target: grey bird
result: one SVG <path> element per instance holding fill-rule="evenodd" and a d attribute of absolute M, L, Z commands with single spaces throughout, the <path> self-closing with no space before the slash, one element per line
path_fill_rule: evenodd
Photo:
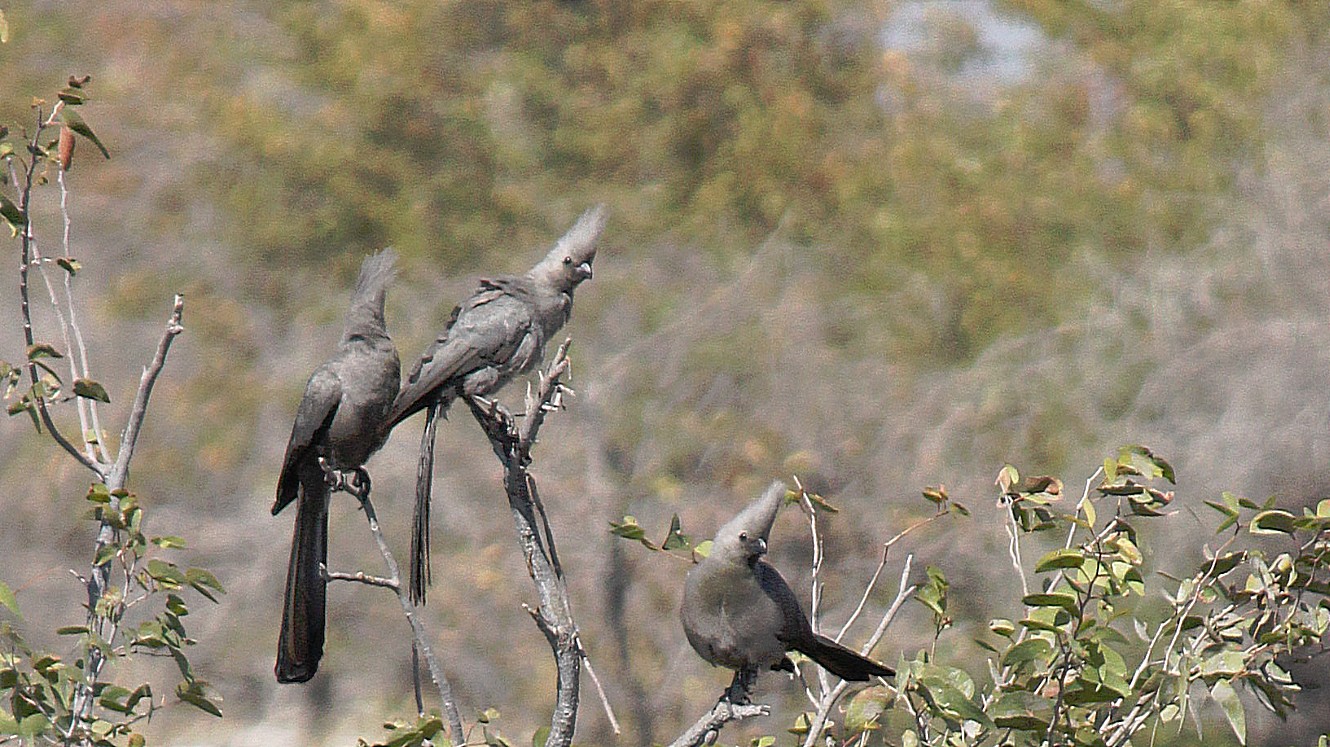
<path fill-rule="evenodd" d="M 788 651 L 799 651 L 833 674 L 849 681 L 866 681 L 875 676 L 892 676 L 893 670 L 864 657 L 834 641 L 814 632 L 793 591 L 778 571 L 764 560 L 769 534 L 786 494 L 786 485 L 777 481 L 760 497 L 722 527 L 715 536 L 710 553 L 688 572 L 681 607 L 681 618 L 688 641 L 700 656 L 710 663 L 748 674 L 762 668 L 793 671 L 793 663 L 785 656 Z"/>
<path fill-rule="evenodd" d="M 587 210 L 541 261 L 523 275 L 482 278 L 474 294 L 455 308 L 444 332 L 426 349 L 394 403 L 385 425 L 389 429 L 420 410 L 426 410 L 426 420 L 421 442 L 411 548 L 411 599 L 415 604 L 424 604 L 429 577 L 429 514 L 436 421 L 457 396 L 473 398 L 494 394 L 513 378 L 532 370 L 542 359 L 545 346 L 569 318 L 575 289 L 592 275 L 592 265 L 607 215 L 603 204 Z"/>
<path fill-rule="evenodd" d="M 395 275 L 395 251 L 389 248 L 364 260 L 336 352 L 311 374 L 296 415 L 278 483 L 272 512 L 274 516 L 295 500 L 296 514 L 275 672 L 279 682 L 305 682 L 315 674 L 324 649 L 326 582 L 319 566 L 327 561 L 328 514 L 332 483 L 339 481 L 341 472 L 354 472 L 356 491 L 363 496 L 369 490 L 369 478 L 362 465 L 383 443 L 383 423 L 400 385 L 400 362 L 394 345 L 386 331 L 384 312 L 386 288 Z"/>

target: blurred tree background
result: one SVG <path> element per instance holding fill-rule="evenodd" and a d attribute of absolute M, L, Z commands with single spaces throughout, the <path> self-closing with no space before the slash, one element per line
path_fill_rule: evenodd
<path fill-rule="evenodd" d="M 1309 504 L 1330 488 L 1330 325 L 1330 2 L 1181 0 L 919 0 L 458 2 L 365 0 L 99 3 L 75 0 L 7 6 L 5 122 L 26 117 L 28 98 L 79 72 L 93 75 L 96 95 L 85 114 L 114 155 L 108 163 L 83 156 L 69 176 L 74 252 L 108 292 L 90 302 L 108 380 L 135 381 L 177 288 L 187 295 L 186 323 L 138 454 L 137 487 L 163 534 L 190 527 L 198 557 L 231 592 L 199 625 L 196 663 L 227 699 L 228 717 L 202 735 L 191 713 L 161 715 L 153 728 L 189 744 L 345 744 L 390 712 L 409 712 L 407 633 L 389 597 L 339 585 L 330 592 L 329 654 L 313 684 L 279 688 L 270 674 L 290 524 L 267 515 L 280 455 L 305 378 L 333 345 L 359 259 L 388 244 L 402 251 L 404 272 L 389 296 L 389 326 L 409 366 L 480 273 L 522 270 L 591 203 L 604 200 L 613 211 L 594 280 L 580 291 L 572 324 L 576 399 L 544 431 L 536 462 L 588 649 L 628 730 L 620 743 L 667 741 L 713 701 L 728 678 L 691 655 L 675 620 L 684 566 L 635 555 L 601 529 L 627 513 L 661 527 L 675 511 L 700 538 L 774 477 L 795 474 L 845 510 L 828 525 L 828 619 L 843 620 L 891 532 L 927 509 L 917 489 L 942 482 L 977 515 L 921 537 L 911 549 L 947 568 L 962 629 L 1011 610 L 989 610 L 986 588 L 1013 582 L 991 558 L 1006 554 L 991 478 L 1004 461 L 1072 479 L 1123 440 L 1145 441 L 1177 463 L 1181 484 L 1177 553 L 1200 553 L 1193 506 L 1225 489 Z M 545 720 L 554 668 L 520 604 L 529 594 L 488 444 L 467 417 L 440 428 L 435 591 L 426 615 L 464 705 L 498 707 L 505 731 L 523 741 Z M 0 425 L 0 545 L 11 586 L 48 581 L 85 561 L 86 537 L 66 535 L 84 476 L 18 418 Z M 417 426 L 409 423 L 372 462 L 382 518 L 405 550 Z M 374 570 L 377 556 L 349 500 L 333 507 L 333 566 Z M 807 536 L 787 517 L 776 530 L 775 559 L 795 580 L 808 565 Z M 880 657 L 925 646 L 926 610 L 904 617 Z M 578 742 L 612 743 L 605 718 L 584 706 Z M 764 688 L 797 708 L 797 688 L 772 675 Z M 1329 727 L 1313 705 L 1294 726 L 1308 735 Z M 19 597 L 41 623 L 41 604 Z M 21 344 L 6 326 L 4 350 Z"/>

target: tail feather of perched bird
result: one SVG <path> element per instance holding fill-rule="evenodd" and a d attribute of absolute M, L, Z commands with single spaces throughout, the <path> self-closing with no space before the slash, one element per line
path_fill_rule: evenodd
<path fill-rule="evenodd" d="M 545 345 L 570 317 L 574 291 L 579 284 L 591 277 L 598 239 L 605 225 L 606 209 L 599 204 L 585 212 L 576 223 L 535 266 L 523 275 L 482 278 L 473 294 L 455 308 L 443 333 L 425 350 L 397 397 L 385 421 L 385 432 L 420 410 L 428 410 L 418 466 L 416 504 L 413 520 L 410 597 L 415 603 L 424 604 L 429 577 L 429 505 L 431 501 L 434 435 L 437 420 L 454 398 L 492 396 L 512 379 L 533 369 L 542 359 Z"/>
<path fill-rule="evenodd" d="M 793 669 L 785 654 L 797 650 L 842 679 L 862 682 L 874 676 L 889 676 L 895 672 L 812 630 L 795 593 L 778 571 L 764 560 L 771 528 L 788 491 L 783 483 L 776 482 L 760 497 L 723 526 L 714 537 L 710 553 L 688 573 L 680 613 L 685 633 L 691 645 L 705 661 L 739 671 L 755 668 Z"/>
<path fill-rule="evenodd" d="M 303 682 L 314 676 L 323 652 L 326 604 L 326 583 L 320 566 L 326 563 L 330 490 L 327 471 L 360 470 L 367 458 L 383 444 L 383 421 L 400 384 L 400 362 L 383 320 L 386 289 L 394 276 L 395 253 L 389 248 L 364 260 L 336 352 L 312 373 L 295 416 L 271 513 L 275 515 L 292 502 L 298 505 L 288 570 L 275 674 L 279 682 Z"/>
<path fill-rule="evenodd" d="M 306 494 L 298 503 L 289 562 L 276 668 L 278 679 L 284 682 L 301 682 L 310 679 L 316 671 L 324 646 L 326 610 L 326 586 L 320 568 L 327 560 L 328 509 L 329 495 L 322 471 L 318 469 L 316 474 L 307 475 L 301 480 Z"/>
<path fill-rule="evenodd" d="M 814 634 L 812 640 L 801 642 L 797 650 L 805 655 L 831 673 L 847 681 L 867 681 L 874 677 L 889 677 L 895 674 L 894 670 L 869 659 L 825 636 Z"/>
<path fill-rule="evenodd" d="M 409 595 L 413 604 L 423 604 L 425 600 L 425 590 L 431 582 L 430 551 L 430 509 L 437 423 L 442 411 L 442 405 L 436 403 L 426 409 L 426 419 L 421 441 L 417 473 L 416 496 L 414 507 L 410 552 L 411 565 Z"/>

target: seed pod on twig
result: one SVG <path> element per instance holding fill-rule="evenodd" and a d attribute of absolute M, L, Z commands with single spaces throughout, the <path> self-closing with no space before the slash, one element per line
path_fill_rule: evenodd
<path fill-rule="evenodd" d="M 62 171 L 68 171 L 71 165 L 73 153 L 75 148 L 75 137 L 73 131 L 67 126 L 62 126 L 60 131 L 58 145 L 58 160 Z"/>

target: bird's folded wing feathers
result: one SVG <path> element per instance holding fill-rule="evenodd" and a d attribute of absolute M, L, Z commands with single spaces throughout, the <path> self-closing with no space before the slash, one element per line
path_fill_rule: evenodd
<path fill-rule="evenodd" d="M 298 496 L 299 473 L 298 466 L 306 456 L 310 448 L 316 441 L 320 432 L 327 429 L 337 411 L 341 398 L 341 385 L 340 380 L 330 364 L 325 364 L 316 370 L 309 380 L 303 397 L 299 405 L 284 458 L 275 501 L 271 513 L 276 514 Z"/>

